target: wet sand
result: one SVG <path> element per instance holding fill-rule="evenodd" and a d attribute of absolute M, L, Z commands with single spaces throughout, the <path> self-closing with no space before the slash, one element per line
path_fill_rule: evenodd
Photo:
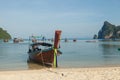
<path fill-rule="evenodd" d="M 55 68 L 57 69 L 53 68 L 47 68 L 36 70 L 26 70 L 10 71 L 0 71 L 0 80 L 120 80 L 120 67 L 102 67 L 98 68 Z"/>

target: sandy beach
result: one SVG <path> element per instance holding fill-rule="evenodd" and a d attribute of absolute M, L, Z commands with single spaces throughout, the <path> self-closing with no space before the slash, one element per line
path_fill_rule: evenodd
<path fill-rule="evenodd" d="M 120 67 L 102 67 L 98 68 L 63 68 L 65 69 L 61 68 L 48 68 L 37 70 L 26 70 L 10 71 L 0 71 L 0 80 L 120 80 Z"/>

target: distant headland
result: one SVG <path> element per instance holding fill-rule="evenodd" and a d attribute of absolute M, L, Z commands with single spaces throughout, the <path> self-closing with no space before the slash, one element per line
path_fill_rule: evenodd
<path fill-rule="evenodd" d="M 105 21 L 101 29 L 99 30 L 98 35 L 95 34 L 93 38 L 96 39 L 120 39 L 120 26 L 116 26 L 112 24 L 107 21 Z"/>
<path fill-rule="evenodd" d="M 11 35 L 5 30 L 4 31 L 1 27 L 0 30 L 0 39 L 11 39 Z"/>

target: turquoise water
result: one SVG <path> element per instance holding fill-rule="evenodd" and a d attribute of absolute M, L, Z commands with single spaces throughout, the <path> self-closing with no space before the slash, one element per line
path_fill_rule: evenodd
<path fill-rule="evenodd" d="M 120 42 L 118 41 L 104 41 L 90 42 L 86 42 L 86 40 L 78 40 L 77 42 L 73 42 L 72 40 L 68 42 L 61 41 L 61 50 L 63 53 L 62 55 L 58 57 L 58 66 L 61 67 L 67 68 L 70 67 L 88 67 L 105 66 L 119 66 L 120 64 L 120 51 L 118 51 L 118 48 L 120 48 Z M 0 43 L 0 70 L 23 70 L 30 69 L 30 67 L 34 64 L 29 64 L 27 63 L 28 55 L 27 53 L 28 49 L 28 45 L 29 45 L 27 41 L 26 41 L 22 43 L 15 44 L 11 42 L 7 43 Z M 33 66 L 32 68 L 37 68 Z M 39 66 L 40 65 L 36 66 L 39 67 Z"/>
<path fill-rule="evenodd" d="M 120 64 L 120 51 L 118 51 L 118 48 L 120 48 L 120 42 L 118 41 L 105 41 L 89 42 L 90 43 L 86 42 L 86 40 L 80 40 L 76 42 L 71 42 L 73 41 L 66 43 L 62 42 L 62 46 L 61 50 L 63 51 L 63 55 L 57 58 L 60 60 L 58 60 L 59 62 L 59 66 L 64 67 L 89 67 L 104 66 L 119 66 Z"/>

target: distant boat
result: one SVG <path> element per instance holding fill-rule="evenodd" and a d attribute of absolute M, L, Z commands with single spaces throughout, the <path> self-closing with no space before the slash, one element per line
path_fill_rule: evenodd
<path fill-rule="evenodd" d="M 23 42 L 25 41 L 21 38 L 20 37 L 19 42 Z"/>
<path fill-rule="evenodd" d="M 8 39 L 4 39 L 3 42 L 8 42 L 10 40 Z"/>
<path fill-rule="evenodd" d="M 28 53 L 29 57 L 29 60 L 32 61 L 42 64 L 44 66 L 57 67 L 57 55 L 61 54 L 61 52 L 62 51 L 58 50 L 59 42 L 60 44 L 60 39 L 61 31 L 57 30 L 55 33 L 55 36 L 54 45 L 50 44 L 51 43 L 42 42 L 38 42 L 30 44 Z"/>
<path fill-rule="evenodd" d="M 14 38 L 13 41 L 13 43 L 19 43 L 25 41 L 21 38 Z"/>
<path fill-rule="evenodd" d="M 13 41 L 15 43 L 19 43 L 19 39 L 18 38 L 14 38 Z"/>
<path fill-rule="evenodd" d="M 73 42 L 76 42 L 78 40 L 74 39 L 73 38 Z"/>

